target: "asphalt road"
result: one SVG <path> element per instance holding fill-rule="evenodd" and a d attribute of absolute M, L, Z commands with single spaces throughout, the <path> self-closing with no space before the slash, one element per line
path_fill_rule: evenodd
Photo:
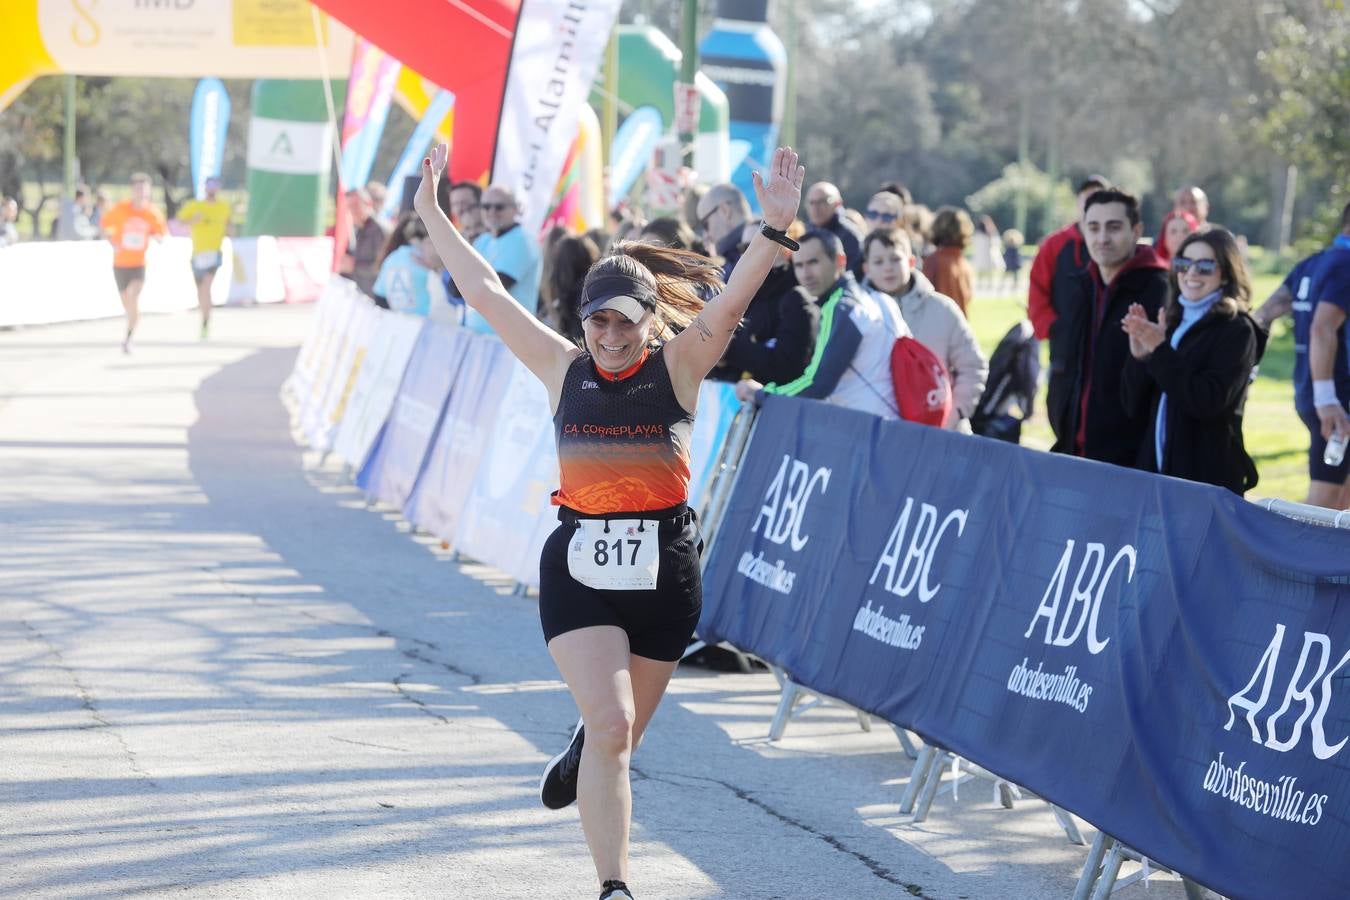
<path fill-rule="evenodd" d="M 9 896 L 588 898 L 599 893 L 574 809 L 547 812 L 536 799 L 538 772 L 570 733 L 576 711 L 541 642 L 534 598 L 513 596 L 505 580 L 474 564 L 454 562 L 387 511 L 369 510 L 339 472 L 294 445 L 278 392 L 311 316 L 308 307 L 219 310 L 212 341 L 199 344 L 192 315 L 149 317 L 132 356 L 119 353 L 120 322 L 105 321 L 0 332 L 0 895 Z M 896 809 L 911 768 L 888 727 L 863 732 L 848 710 L 821 707 L 795 720 L 781 742 L 766 740 L 778 690 L 769 674 L 722 674 L 683 667 L 634 762 L 633 886 L 639 898 L 1005 898 L 1070 896 L 1087 850 L 1068 844 L 1043 803 L 1028 797 L 1010 811 L 993 804 L 989 782 L 970 782 L 939 798 L 928 821 L 916 825 Z M 1165 875 L 1118 897 L 1181 898 L 1178 880 Z"/>

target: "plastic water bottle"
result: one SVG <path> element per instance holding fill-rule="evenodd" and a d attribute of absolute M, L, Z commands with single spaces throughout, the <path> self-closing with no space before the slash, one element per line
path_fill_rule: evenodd
<path fill-rule="evenodd" d="M 1350 441 L 1350 432 L 1337 431 L 1327 443 L 1323 459 L 1324 464 L 1328 466 L 1340 466 L 1344 459 L 1347 446 Z"/>

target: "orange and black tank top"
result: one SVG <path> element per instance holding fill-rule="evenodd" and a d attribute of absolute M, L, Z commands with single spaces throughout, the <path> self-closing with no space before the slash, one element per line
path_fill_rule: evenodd
<path fill-rule="evenodd" d="M 575 358 L 568 369 L 554 420 L 560 472 L 560 488 L 553 496 L 553 502 L 584 514 L 656 511 L 686 502 L 690 478 L 689 445 L 694 416 L 682 408 L 674 393 L 662 349 L 657 348 L 624 373 L 612 375 L 599 371 L 588 352 Z"/>

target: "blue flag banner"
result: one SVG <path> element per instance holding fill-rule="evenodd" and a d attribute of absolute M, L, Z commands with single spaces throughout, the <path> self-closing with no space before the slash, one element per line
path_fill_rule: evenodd
<path fill-rule="evenodd" d="M 389 188 L 378 216 L 389 224 L 397 220 L 403 192 L 402 187 L 408 177 L 420 174 L 420 165 L 434 139 L 436 130 L 454 106 L 454 93 L 441 89 L 431 100 L 425 112 L 409 138 L 392 172 L 386 181 Z"/>
<path fill-rule="evenodd" d="M 406 369 L 389 417 L 356 480 L 357 486 L 379 500 L 401 508 L 413 489 L 422 469 L 470 336 L 462 328 L 429 322 L 422 329 Z"/>
<path fill-rule="evenodd" d="M 705 570 L 702 638 L 727 641 L 779 664 L 801 683 L 906 727 L 1069 810 L 1126 844 L 1229 897 L 1344 897 L 1350 877 L 1350 596 L 1350 533 L 1282 518 L 1220 489 L 880 418 L 813 401 L 768 397 Z"/>
<path fill-rule="evenodd" d="M 609 180 L 608 208 L 612 209 L 626 197 L 634 184 L 650 164 L 652 155 L 664 132 L 664 123 L 660 112 L 653 106 L 642 106 L 630 113 L 616 131 L 612 144 Z"/>
<path fill-rule="evenodd" d="M 204 197 L 206 178 L 220 177 L 231 110 L 229 96 L 220 78 L 202 78 L 196 86 L 190 111 L 189 138 L 191 176 L 195 197 Z"/>

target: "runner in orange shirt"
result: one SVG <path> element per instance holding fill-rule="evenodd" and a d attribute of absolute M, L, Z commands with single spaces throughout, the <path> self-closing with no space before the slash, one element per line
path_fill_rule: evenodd
<path fill-rule="evenodd" d="M 134 173 L 131 178 L 132 195 L 130 200 L 120 202 L 104 212 L 100 220 L 100 226 L 106 239 L 110 241 L 114 250 L 114 275 L 127 318 L 127 332 L 122 347 L 124 353 L 129 353 L 132 337 L 139 318 L 138 304 L 145 277 L 145 258 L 150 239 L 162 239 L 167 233 L 165 217 L 150 203 L 151 177 L 143 173 Z"/>

